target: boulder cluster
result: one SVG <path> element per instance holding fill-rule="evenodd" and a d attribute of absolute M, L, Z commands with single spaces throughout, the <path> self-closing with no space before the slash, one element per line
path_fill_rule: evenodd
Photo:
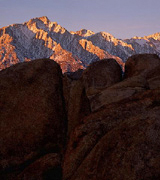
<path fill-rule="evenodd" d="M 106 59 L 93 63 L 85 70 L 78 70 L 78 72 L 62 74 L 62 70 L 58 64 L 52 60 L 46 59 L 40 59 L 29 62 L 25 62 L 14 65 L 0 72 L 0 179 L 3 180 L 160 180 L 160 65 L 160 58 L 154 54 L 132 55 L 127 61 L 125 65 L 125 72 L 123 73 L 119 64 L 113 59 Z"/>

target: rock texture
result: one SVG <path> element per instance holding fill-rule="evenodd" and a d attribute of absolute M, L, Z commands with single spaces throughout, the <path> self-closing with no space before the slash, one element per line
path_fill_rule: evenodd
<path fill-rule="evenodd" d="M 34 18 L 22 24 L 14 24 L 0 29 L 0 69 L 3 69 L 19 62 L 30 61 L 35 59 L 44 58 L 48 58 L 53 59 L 61 66 L 62 72 L 73 72 L 79 69 L 83 69 L 87 67 L 91 62 L 97 61 L 104 58 L 115 58 L 123 67 L 123 63 L 124 64 L 120 58 L 108 53 L 106 50 L 101 49 L 97 46 L 92 43 L 92 41 L 83 38 L 83 34 L 86 32 L 78 33 L 71 33 L 61 26 L 55 22 L 51 22 L 46 16 L 38 18 Z M 88 35 L 92 35 L 88 31 Z"/>
<path fill-rule="evenodd" d="M 60 180 L 62 177 L 61 159 L 61 158 L 58 154 L 52 153 L 50 154 L 48 154 L 43 157 L 40 158 L 27 167 L 24 171 L 20 173 L 16 179 L 17 180 L 31 180 L 29 179 L 36 180 L 54 180 Z"/>
<path fill-rule="evenodd" d="M 143 37 L 134 37 L 130 39 L 121 40 L 116 38 L 109 33 L 105 32 L 101 32 L 95 33 L 89 30 L 83 29 L 79 31 L 74 32 L 72 31 L 70 32 L 65 29 L 55 22 L 52 22 L 45 16 L 37 18 L 34 18 L 22 24 L 14 24 L 6 27 L 0 28 L 0 70 L 10 66 L 19 62 L 30 61 L 35 59 L 44 58 L 48 58 L 53 59 L 61 66 L 63 73 L 68 72 L 73 72 L 79 69 L 84 69 L 91 63 L 106 58 L 113 58 L 123 67 L 128 57 L 135 54 L 150 53 L 154 53 L 160 56 L 160 33 L 156 33 L 152 35 Z"/>
<path fill-rule="evenodd" d="M 106 88 L 109 87 L 122 80 L 122 70 L 117 62 L 113 59 L 104 59 L 99 62 L 95 62 L 90 65 L 83 73 L 83 78 L 82 76 L 84 87 L 85 85 L 85 90 L 88 97 L 89 97 Z"/>
<path fill-rule="evenodd" d="M 81 123 L 81 119 L 90 114 L 91 110 L 90 107 L 90 103 L 88 97 L 87 98 L 85 87 L 83 83 L 82 77 L 83 71 L 77 71 L 77 72 L 66 74 L 63 79 L 63 91 L 65 99 L 65 102 L 68 120 L 68 136 L 74 128 Z"/>
<path fill-rule="evenodd" d="M 122 70 L 118 63 L 113 59 L 105 59 L 100 61 L 92 63 L 87 69 L 82 72 L 83 71 L 76 71 L 78 72 L 68 74 L 68 76 L 65 76 L 64 81 L 64 96 L 66 100 L 67 109 L 68 115 L 68 131 L 69 135 L 70 133 L 81 121 L 81 119 L 90 114 L 93 97 L 99 92 L 100 92 L 110 86 L 122 80 Z"/>
<path fill-rule="evenodd" d="M 150 71 L 154 71 L 156 67 L 160 65 L 159 58 L 157 55 L 149 54 L 143 54 L 141 55 L 136 55 L 132 56 L 129 58 L 128 59 L 125 65 L 125 77 L 128 78 L 134 76 L 143 75 L 144 77 L 150 73 Z"/>
<path fill-rule="evenodd" d="M 48 153 L 57 153 L 61 154 L 64 148 L 66 137 L 66 118 L 65 114 L 62 81 L 62 73 L 58 64 L 53 61 L 45 59 L 38 60 L 26 63 L 21 63 L 4 70 L 0 72 L 0 124 L 1 122 L 0 131 L 0 154 L 1 158 L 0 163 L 0 179 L 7 179 L 6 175 L 17 173 L 40 157 Z"/>
<path fill-rule="evenodd" d="M 154 54 L 143 54 L 131 56 L 126 63 L 124 76 L 122 78 L 122 69 L 114 59 L 107 59 L 92 63 L 86 70 L 79 70 L 74 73 L 68 73 L 62 74 L 58 64 L 48 59 L 40 60 L 18 64 L 0 72 L 0 154 L 0 179 L 9 180 L 48 180 L 52 179 L 59 180 L 140 180 L 159 180 L 160 178 L 160 113 L 160 58 Z M 92 33 L 86 31 L 76 32 L 84 37 L 86 33 Z"/>
<path fill-rule="evenodd" d="M 156 86 L 156 82 L 159 82 L 160 78 L 159 67 L 160 60 L 157 56 L 144 54 L 131 57 L 126 64 L 126 70 L 129 67 L 134 69 L 130 75 L 130 77 L 126 71 L 126 79 L 97 93 L 93 98 L 91 102 L 91 109 L 92 113 L 88 116 L 81 120 L 81 124 L 74 129 L 71 134 L 64 160 L 63 171 L 63 180 L 79 180 L 81 179 L 86 180 L 90 179 L 95 180 L 99 179 L 130 180 L 144 179 L 145 180 L 160 179 L 160 165 L 159 161 L 160 155 L 159 151 L 160 143 L 158 137 L 160 133 L 160 123 L 159 119 L 160 115 L 160 93 L 159 84 Z M 150 87 L 150 83 L 155 85 Z M 154 79 L 155 83 L 151 83 Z M 157 66 L 154 66 L 154 61 Z M 146 61 L 147 65 L 143 62 Z"/>

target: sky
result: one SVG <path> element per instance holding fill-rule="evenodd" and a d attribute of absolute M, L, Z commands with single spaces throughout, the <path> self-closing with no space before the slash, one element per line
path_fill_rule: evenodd
<path fill-rule="evenodd" d="M 143 37 L 143 36 L 152 34 L 160 31 L 160 0 L 0 0 L 0 28 L 11 24 L 18 23 L 22 23 L 36 17 L 47 16 L 51 21 L 56 22 L 69 31 L 76 31 L 82 29 L 82 28 L 91 30 L 96 33 L 102 31 L 108 32 L 117 38 L 123 39 L 132 37 L 137 36 Z"/>

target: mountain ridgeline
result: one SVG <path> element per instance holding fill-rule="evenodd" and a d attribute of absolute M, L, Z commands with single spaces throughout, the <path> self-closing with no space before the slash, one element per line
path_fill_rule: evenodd
<path fill-rule="evenodd" d="M 30 61 L 35 59 L 48 58 L 53 59 L 60 65 L 63 72 L 73 72 L 79 69 L 85 69 L 90 63 L 106 58 L 114 58 L 123 68 L 125 62 L 129 56 L 136 54 L 149 53 L 160 55 L 160 33 L 156 33 L 152 35 L 148 36 L 140 37 L 134 37 L 130 39 L 121 40 L 116 38 L 109 33 L 105 32 L 94 33 L 93 31 L 82 29 L 76 32 L 71 31 L 71 32 L 68 31 L 55 22 L 52 22 L 45 16 L 41 17 L 32 19 L 22 24 L 14 24 L 0 29 L 0 70 L 7 68 L 14 64 L 21 62 Z"/>

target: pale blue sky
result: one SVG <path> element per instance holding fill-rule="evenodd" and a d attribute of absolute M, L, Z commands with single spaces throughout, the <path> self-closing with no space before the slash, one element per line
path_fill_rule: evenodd
<path fill-rule="evenodd" d="M 160 31 L 160 0 L 0 0 L 0 27 L 6 26 L 10 24 L 17 23 L 22 23 L 30 19 L 35 17 L 46 16 L 52 21 L 56 21 L 56 22 L 70 31 L 72 30 L 74 31 L 79 30 L 83 28 L 89 29 L 95 32 L 103 31 L 108 32 L 112 34 L 118 38 L 129 38 L 135 36 L 143 36 L 155 33 Z"/>

